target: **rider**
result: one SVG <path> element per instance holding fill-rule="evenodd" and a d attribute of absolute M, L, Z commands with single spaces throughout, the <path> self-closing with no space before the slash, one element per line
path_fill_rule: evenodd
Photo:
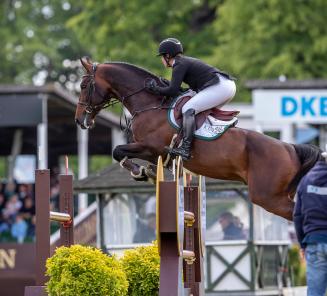
<path fill-rule="evenodd" d="M 195 115 L 203 111 L 215 107 L 220 108 L 234 97 L 236 90 L 235 80 L 232 76 L 205 63 L 197 59 L 183 55 L 183 47 L 180 41 L 174 38 L 167 38 L 162 41 L 159 46 L 158 53 L 164 66 L 172 68 L 172 78 L 170 84 L 162 87 L 158 86 L 154 79 L 149 81 L 145 86 L 150 92 L 171 97 L 178 95 L 182 82 L 188 84 L 197 94 L 188 101 L 182 108 L 183 120 L 183 141 L 181 147 L 170 149 L 169 153 L 182 156 L 185 161 L 191 158 L 191 146 L 195 129 Z"/>

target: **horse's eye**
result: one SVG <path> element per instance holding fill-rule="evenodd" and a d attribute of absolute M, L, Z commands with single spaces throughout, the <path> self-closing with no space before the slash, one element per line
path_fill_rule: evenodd
<path fill-rule="evenodd" d="M 81 89 L 85 89 L 86 87 L 86 85 L 81 85 Z"/>

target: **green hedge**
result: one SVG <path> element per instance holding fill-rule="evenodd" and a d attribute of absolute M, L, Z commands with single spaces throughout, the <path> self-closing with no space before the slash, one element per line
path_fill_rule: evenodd
<path fill-rule="evenodd" d="M 160 259 L 158 252 L 157 244 L 151 245 L 153 246 L 140 247 L 130 250 L 125 251 L 123 256 L 121 260 L 124 269 L 126 273 L 129 284 L 128 295 L 133 296 L 153 296 L 158 295 L 159 287 Z"/>
<path fill-rule="evenodd" d="M 89 247 L 85 247 L 78 245 L 74 245 L 69 248 L 65 247 L 57 248 L 55 253 L 52 257 L 48 259 L 46 264 L 47 270 L 47 274 L 50 279 L 45 288 L 50 296 L 95 296 L 123 296 L 127 295 L 128 284 L 125 273 L 119 260 L 114 257 L 109 257 L 97 249 Z"/>

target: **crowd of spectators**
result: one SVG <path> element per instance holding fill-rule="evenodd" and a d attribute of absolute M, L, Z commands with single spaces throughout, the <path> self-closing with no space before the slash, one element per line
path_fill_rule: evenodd
<path fill-rule="evenodd" d="M 33 184 L 17 184 L 14 182 L 9 182 L 7 183 L 0 183 L 0 242 L 15 242 L 22 243 L 25 241 L 32 241 L 34 237 L 35 221 L 34 192 Z"/>
<path fill-rule="evenodd" d="M 15 182 L 9 182 L 5 183 L 0 183 L 0 242 L 15 242 L 19 243 L 28 242 L 33 242 L 35 239 L 35 225 L 36 221 L 35 212 L 34 184 L 18 184 Z M 52 178 L 51 183 L 51 203 L 50 210 L 58 210 L 58 202 L 59 188 L 57 178 Z"/>

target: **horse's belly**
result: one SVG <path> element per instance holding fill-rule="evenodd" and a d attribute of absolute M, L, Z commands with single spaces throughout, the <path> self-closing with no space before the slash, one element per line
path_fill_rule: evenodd
<path fill-rule="evenodd" d="M 247 183 L 247 153 L 245 136 L 241 130 L 235 128 L 229 130 L 219 139 L 211 142 L 201 141 L 195 141 L 192 153 L 193 158 L 191 160 L 184 163 L 185 167 L 196 173 L 216 179 L 239 181 Z"/>
<path fill-rule="evenodd" d="M 217 164 L 211 165 L 204 163 L 199 164 L 192 161 L 188 162 L 190 163 L 185 163 L 184 166 L 189 170 L 194 173 L 215 179 L 238 181 L 245 183 L 247 183 L 247 181 L 245 176 L 246 175 L 241 173 L 238 168 L 233 168 L 230 166 L 226 166 Z"/>

